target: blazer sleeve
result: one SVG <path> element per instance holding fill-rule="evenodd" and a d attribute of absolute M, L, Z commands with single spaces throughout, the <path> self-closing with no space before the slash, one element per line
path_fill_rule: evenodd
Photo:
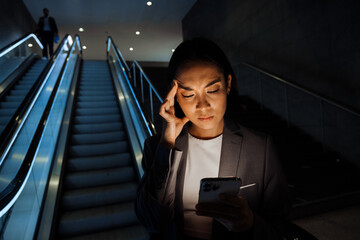
<path fill-rule="evenodd" d="M 264 178 L 263 193 L 260 208 L 257 212 L 254 213 L 254 224 L 252 230 L 253 239 L 257 240 L 268 239 L 282 239 L 284 231 L 284 221 L 285 221 L 290 208 L 290 204 L 288 192 L 287 183 L 272 140 L 269 136 L 266 140 Z"/>
<path fill-rule="evenodd" d="M 136 213 L 140 221 L 150 233 L 162 233 L 167 231 L 173 222 L 174 216 L 174 212 L 173 205 L 175 196 L 169 197 L 166 193 L 171 176 L 170 175 L 171 150 L 159 144 L 159 138 L 157 137 L 152 137 L 146 140 L 144 144 L 144 151 L 142 163 L 144 174 L 139 184 L 137 192 L 137 198 L 135 206 Z"/>
<path fill-rule="evenodd" d="M 253 173 L 259 181 L 262 181 L 262 188 L 259 192 L 259 203 L 253 206 L 252 210 L 254 214 L 254 224 L 250 230 L 243 232 L 230 232 L 225 227 L 220 224 L 216 223 L 214 232 L 219 239 L 246 240 L 281 240 L 283 235 L 283 226 L 289 209 L 289 205 L 286 180 L 284 176 L 272 141 L 270 137 L 264 137 L 263 144 L 259 145 L 256 151 L 261 151 L 263 159 L 258 158 L 251 160 L 262 162 L 258 167 L 249 171 L 257 171 Z"/>

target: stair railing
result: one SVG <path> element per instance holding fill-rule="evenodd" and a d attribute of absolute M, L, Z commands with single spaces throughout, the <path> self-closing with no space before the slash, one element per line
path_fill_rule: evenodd
<path fill-rule="evenodd" d="M 151 121 L 154 122 L 154 103 L 153 94 L 155 94 L 155 96 L 160 103 L 164 103 L 158 92 L 156 89 L 139 64 L 136 60 L 133 60 L 132 66 L 131 66 L 133 81 L 133 86 L 137 89 L 137 85 L 136 81 L 137 71 L 139 73 L 140 83 L 141 100 L 143 104 L 145 104 L 144 91 L 144 79 L 147 84 L 148 84 L 150 102 L 149 100 L 150 107 L 150 111 Z"/>
<path fill-rule="evenodd" d="M 254 95 L 255 100 L 260 102 L 261 106 L 269 109 L 286 119 L 288 126 L 294 126 L 298 128 L 303 129 L 305 133 L 310 135 L 320 142 L 324 151 L 329 151 L 336 152 L 346 159 L 359 165 L 360 150 L 357 146 L 360 137 L 360 133 L 354 130 L 359 128 L 360 124 L 360 112 L 356 109 L 331 99 L 297 84 L 289 81 L 270 72 L 252 64 L 243 62 L 240 66 L 245 66 L 244 70 L 252 69 L 256 75 L 251 74 L 247 75 L 252 81 L 254 75 L 260 84 L 254 84 L 253 91 L 261 94 Z M 263 98 L 264 92 L 268 89 L 263 89 L 262 84 L 272 80 L 283 84 L 270 85 L 274 88 L 272 91 L 278 91 L 277 97 L 271 101 L 265 101 Z M 243 94 L 252 93 L 249 89 Z M 258 72 L 266 78 L 259 77 Z M 293 107 L 297 104 L 303 107 Z M 335 160 L 340 162 L 340 157 Z M 295 116 L 303 116 L 302 119 Z M 307 111 L 310 107 L 311 111 Z"/>

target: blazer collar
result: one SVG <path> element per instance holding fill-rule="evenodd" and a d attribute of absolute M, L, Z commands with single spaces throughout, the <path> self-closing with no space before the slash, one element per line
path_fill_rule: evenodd
<path fill-rule="evenodd" d="M 175 149 L 183 152 L 187 150 L 188 146 L 188 124 L 189 123 L 185 124 L 181 132 L 177 138 L 175 142 Z"/>
<path fill-rule="evenodd" d="M 219 171 L 218 176 L 221 177 L 236 177 L 238 174 L 238 168 L 240 160 L 240 154 L 242 145 L 243 137 L 235 132 L 239 131 L 239 127 L 235 123 L 231 121 L 225 121 L 223 133 L 223 138 L 221 152 Z"/>
<path fill-rule="evenodd" d="M 240 155 L 243 138 L 239 133 L 239 126 L 231 120 L 225 120 L 221 152 L 219 171 L 218 176 L 221 177 L 237 176 L 237 172 L 239 164 L 240 159 Z M 175 146 L 176 150 L 183 151 L 186 155 L 188 146 L 188 124 L 186 124 L 183 129 L 179 136 L 176 140 Z"/>

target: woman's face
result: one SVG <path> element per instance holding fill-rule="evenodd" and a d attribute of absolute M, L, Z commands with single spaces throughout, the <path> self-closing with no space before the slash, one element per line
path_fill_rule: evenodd
<path fill-rule="evenodd" d="M 229 75 L 226 83 L 223 74 L 215 64 L 204 62 L 191 62 L 180 68 L 177 72 L 175 81 L 178 83 L 178 89 L 176 95 L 178 101 L 184 113 L 192 123 L 188 131 L 194 136 L 203 139 L 207 139 L 215 137 L 222 133 L 224 125 L 224 116 L 227 104 L 227 94 L 230 90 L 231 84 L 231 75 Z"/>

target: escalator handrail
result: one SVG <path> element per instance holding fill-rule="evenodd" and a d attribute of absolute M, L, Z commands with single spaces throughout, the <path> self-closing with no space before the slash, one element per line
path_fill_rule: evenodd
<path fill-rule="evenodd" d="M 144 113 L 137 98 L 132 86 L 129 80 L 130 77 L 131 79 L 131 74 L 130 69 L 126 63 L 126 62 L 122 56 L 121 51 L 119 50 L 114 42 L 111 37 L 108 37 L 108 53 L 110 49 L 110 45 L 111 43 L 114 47 L 115 51 L 120 59 L 122 59 L 123 64 L 127 67 L 127 72 L 126 76 L 127 82 L 134 98 L 140 111 L 143 116 L 144 121 L 147 125 L 147 127 L 151 129 L 151 135 L 154 135 L 156 132 L 155 125 L 153 124 L 154 118 L 154 111 L 152 105 L 151 108 L 151 114 L 150 112 L 151 117 Z M 143 76 L 148 84 L 151 91 L 154 92 L 160 103 L 163 103 L 163 100 L 158 92 L 154 86 L 141 67 L 136 60 L 133 60 L 132 67 L 135 75 L 136 68 L 137 66 L 139 70 L 142 77 Z M 152 96 L 151 94 L 150 104 L 154 103 L 153 102 Z M 125 72 L 123 68 L 124 74 Z"/>
<path fill-rule="evenodd" d="M 108 41 L 107 52 L 111 51 L 110 50 L 111 43 L 115 48 L 117 51 L 118 49 L 116 45 L 111 36 L 108 37 Z M 119 51 L 118 50 L 118 54 L 123 64 L 126 68 L 129 73 L 130 71 L 130 69 L 125 60 L 121 52 Z"/>
<path fill-rule="evenodd" d="M 335 106 L 358 117 L 360 117 L 360 112 L 350 107 L 340 103 L 336 101 L 323 96 L 295 83 L 291 82 L 268 71 L 262 68 L 246 62 L 242 62 L 242 64 L 256 71 L 266 75 L 272 78 L 296 89 L 302 92 L 304 92 L 331 105 Z"/>
<path fill-rule="evenodd" d="M 16 201 L 18 197 L 21 193 L 25 186 L 28 179 L 33 166 L 34 160 L 34 156 L 36 152 L 37 146 L 41 138 L 42 132 L 44 130 L 45 124 L 47 118 L 49 113 L 59 85 L 59 80 L 61 79 L 67 64 L 63 64 L 58 78 L 49 100 L 44 111 L 37 127 L 36 132 L 32 140 L 28 151 L 16 175 L 13 179 L 8 185 L 0 194 L 0 217 L 8 211 Z M 70 50 L 67 55 L 66 59 L 68 59 L 72 51 Z M 75 46 L 76 42 L 75 40 L 72 44 L 71 49 Z M 70 39 L 68 36 L 66 39 Z M 65 45 L 67 42 L 65 40 Z"/>
<path fill-rule="evenodd" d="M 133 89 L 129 80 L 129 73 L 130 72 L 126 73 L 124 67 L 123 69 L 123 64 L 120 55 L 121 54 L 120 52 L 113 41 L 112 40 L 110 36 L 107 43 L 108 43 L 107 53 L 109 54 L 110 48 L 111 47 L 108 45 L 112 45 L 115 51 L 116 57 L 117 57 L 129 87 L 134 100 L 142 118 L 150 135 L 151 136 L 155 134 L 156 132 L 154 125 L 145 114 L 141 107 L 139 102 Z"/>
<path fill-rule="evenodd" d="M 56 59 L 64 45 L 68 39 L 69 35 L 66 35 L 60 43 L 57 49 L 54 54 L 48 62 L 39 76 L 32 87 L 26 95 L 8 123 L 0 134 L 0 156 L 2 156 L 6 150 L 5 148 L 10 140 L 11 136 L 13 136 L 15 131 L 20 125 L 24 120 L 23 118 L 26 111 L 38 89 L 43 81 L 46 77 L 48 72 L 52 67 L 55 62 L 54 60 Z M 9 88 L 4 90 L 5 93 L 10 90 Z M 1 167 L 2 160 L 0 160 L 0 165 Z"/>
<path fill-rule="evenodd" d="M 40 41 L 34 33 L 31 33 L 11 43 L 2 49 L 0 51 L 0 58 L 5 55 L 9 52 L 14 49 L 18 46 L 19 46 L 23 43 L 30 38 L 34 38 L 34 39 L 41 49 L 43 49 L 43 46 Z"/>

